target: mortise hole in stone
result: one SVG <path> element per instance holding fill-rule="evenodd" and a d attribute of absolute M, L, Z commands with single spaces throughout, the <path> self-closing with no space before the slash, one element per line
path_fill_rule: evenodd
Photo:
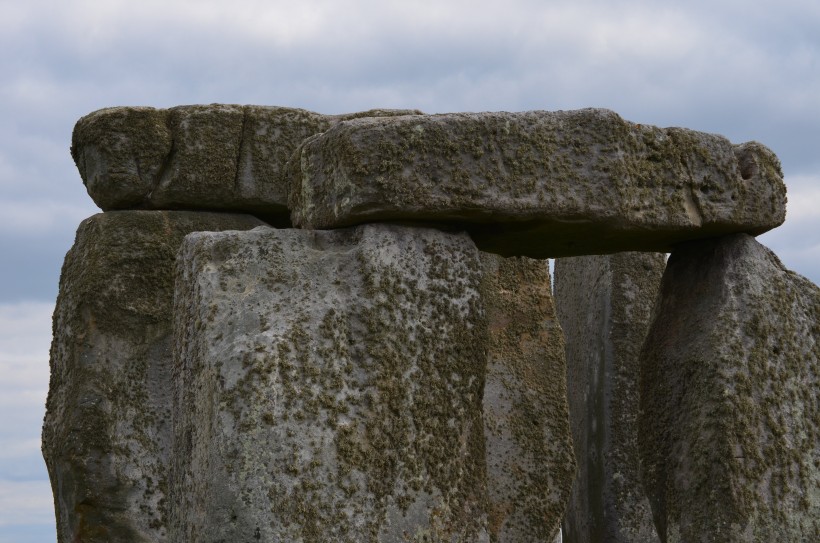
<path fill-rule="evenodd" d="M 740 157 L 739 164 L 740 174 L 743 180 L 747 180 L 751 178 L 756 174 L 757 170 L 757 165 L 753 157 L 748 153 L 747 153 Z"/>

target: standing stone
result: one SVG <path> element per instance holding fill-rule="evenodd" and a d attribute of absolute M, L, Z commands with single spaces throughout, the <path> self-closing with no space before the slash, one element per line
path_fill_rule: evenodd
<path fill-rule="evenodd" d="M 494 543 L 553 542 L 566 506 L 575 469 L 569 426 L 566 392 L 564 344 L 551 293 L 548 261 L 523 258 L 505 258 L 483 252 L 484 280 L 482 295 L 488 322 L 489 344 L 483 405 L 488 487 L 490 506 L 489 523 L 491 539 Z"/>
<path fill-rule="evenodd" d="M 76 123 L 72 139 L 72 155 L 90 196 L 103 210 L 130 209 L 178 209 L 223 210 L 253 213 L 276 223 L 289 223 L 287 206 L 288 185 L 284 177 L 285 166 L 293 151 L 304 139 L 326 130 L 336 123 L 360 117 L 420 114 L 417 110 L 395 110 L 379 109 L 344 115 L 325 115 L 294 108 L 213 104 L 158 109 L 143 107 L 119 107 L 102 109 L 85 116 Z"/>
<path fill-rule="evenodd" d="M 318 231 L 258 229 L 246 233 L 196 234 L 187 238 L 181 250 L 176 299 L 176 362 L 175 461 L 171 496 L 176 507 L 172 536 L 173 541 L 488 541 L 486 490 L 481 409 L 486 336 L 479 291 L 481 272 L 479 254 L 469 238 L 428 230 L 366 225 L 356 230 Z"/>
<path fill-rule="evenodd" d="M 263 223 L 249 216 L 183 212 L 125 211 L 94 215 L 80 225 L 74 245 L 65 258 L 60 284 L 60 291 L 54 315 L 54 338 L 51 351 L 51 377 L 43 435 L 43 451 L 54 491 L 58 542 L 166 542 L 168 502 L 167 489 L 170 442 L 173 270 L 176 252 L 185 234 L 201 230 L 248 229 Z"/>
<path fill-rule="evenodd" d="M 651 314 L 665 265 L 665 255 L 656 253 L 619 253 L 606 256 L 590 256 L 555 259 L 557 312 L 565 335 L 571 427 L 579 468 L 563 524 L 564 541 L 568 543 L 656 543 L 660 541 L 654 527 L 648 499 L 643 489 L 639 471 L 638 428 L 638 409 L 639 353 L 649 327 Z"/>
<path fill-rule="evenodd" d="M 549 277 L 544 263 L 507 263 L 492 255 L 481 255 L 467 236 L 428 229 L 368 224 L 354 229 L 323 231 L 257 229 L 246 233 L 194 234 L 182 246 L 176 286 L 175 453 L 171 489 L 176 508 L 171 531 L 174 541 L 462 541 L 549 541 L 561 518 L 573 471 L 558 327 L 553 323 L 512 324 L 508 319 L 550 317 Z M 486 291 L 518 284 L 533 298 L 521 309 L 510 306 L 520 295 L 509 293 L 486 297 Z M 515 329 L 532 334 L 517 345 L 511 341 Z M 520 458 L 501 459 L 505 451 L 520 454 Z"/>
<path fill-rule="evenodd" d="M 609 253 L 633 250 L 666 252 L 677 242 L 735 232 L 762 233 L 781 224 L 785 217 L 785 188 L 778 159 L 770 150 L 757 143 L 734 145 L 721 136 L 677 128 L 666 129 L 627 122 L 609 110 L 587 109 L 577 111 L 505 113 L 480 113 L 369 118 L 344 122 L 302 143 L 289 164 L 292 185 L 289 200 L 294 225 L 306 228 L 330 228 L 384 220 L 455 222 L 465 226 L 481 250 L 509 256 L 551 257 Z"/>
<path fill-rule="evenodd" d="M 785 269 L 773 253 L 745 234 L 685 244 L 672 252 L 663 280 L 655 317 L 642 353 L 640 440 L 645 483 L 661 540 L 670 543 L 777 541 L 801 542 L 820 541 L 820 309 L 820 289 L 805 278 Z"/>

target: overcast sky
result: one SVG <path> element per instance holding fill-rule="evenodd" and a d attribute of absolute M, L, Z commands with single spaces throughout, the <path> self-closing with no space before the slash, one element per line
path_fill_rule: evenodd
<path fill-rule="evenodd" d="M 786 225 L 759 239 L 777 252 L 787 266 L 820 284 L 820 3 L 815 0 L 697 1 L 498 1 L 242 1 L 0 0 L 0 321 L 0 543 L 54 540 L 52 499 L 38 444 L 48 379 L 50 323 L 62 260 L 80 220 L 99 211 L 86 193 L 69 153 L 71 131 L 77 118 L 102 107 L 121 105 L 170 106 L 214 102 L 292 106 L 325 113 L 350 112 L 378 107 L 417 108 L 427 112 L 553 110 L 605 106 L 631 121 L 720 133 L 737 143 L 757 139 L 781 157 L 790 196 Z"/>

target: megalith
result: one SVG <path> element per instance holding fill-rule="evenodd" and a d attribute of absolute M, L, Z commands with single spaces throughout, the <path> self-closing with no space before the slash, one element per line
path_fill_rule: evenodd
<path fill-rule="evenodd" d="M 507 262 L 493 255 L 481 255 L 467 235 L 430 229 L 382 224 L 327 231 L 257 229 L 247 232 L 191 234 L 182 245 L 177 276 L 176 319 L 174 465 L 172 469 L 172 540 L 353 541 L 551 541 L 560 521 L 573 472 L 566 403 L 561 337 L 549 294 L 549 277 L 546 262 Z M 521 286 L 530 302 L 517 308 L 515 294 L 484 294 L 502 288 Z M 551 318 L 548 322 L 510 324 L 511 316 Z M 513 344 L 512 329 L 526 330 L 532 335 Z"/>
<path fill-rule="evenodd" d="M 291 184 L 289 199 L 294 225 L 305 228 L 330 228 L 383 220 L 404 220 L 459 223 L 468 229 L 480 250 L 506 255 L 540 258 L 633 251 L 667 252 L 680 241 L 737 232 L 762 233 L 781 224 L 785 217 L 785 188 L 778 159 L 770 150 L 757 143 L 734 145 L 721 136 L 677 128 L 666 129 L 627 122 L 610 110 L 586 109 L 577 111 L 506 113 L 473 113 L 356 119 L 339 124 L 303 142 L 288 165 Z"/>
<path fill-rule="evenodd" d="M 640 476 L 638 434 L 640 351 L 647 334 L 665 263 L 665 254 L 628 252 L 605 255 L 560 258 L 555 260 L 555 302 L 566 345 L 568 397 L 575 455 L 578 461 L 578 470 L 563 523 L 564 543 L 606 542 L 611 543 L 659 543 L 649 504 Z"/>
<path fill-rule="evenodd" d="M 566 506 L 575 468 L 567 411 L 564 342 L 551 293 L 548 261 L 523 258 L 508 258 L 482 253 L 484 273 L 482 295 L 487 321 L 489 338 L 483 401 L 490 535 L 493 543 L 552 542 Z"/>
<path fill-rule="evenodd" d="M 166 542 L 167 513 L 170 506 L 167 495 L 171 429 L 172 313 L 175 256 L 185 234 L 200 230 L 249 229 L 264 223 L 248 215 L 151 211 L 121 211 L 94 215 L 81 223 L 74 244 L 65 258 L 53 323 L 54 335 L 51 351 L 51 376 L 43 434 L 43 452 L 54 493 L 58 540 L 62 542 Z"/>
<path fill-rule="evenodd" d="M 285 166 L 293 151 L 303 140 L 345 120 L 371 116 L 410 115 L 421 114 L 416 110 L 395 110 L 379 109 L 343 115 L 324 115 L 296 108 L 210 104 L 157 109 L 148 107 L 118 107 L 101 109 L 83 117 L 76 123 L 72 138 L 72 155 L 89 194 L 97 205 L 104 211 L 122 209 L 185 209 L 229 211 L 258 214 L 273 223 L 286 225 L 289 221 L 287 205 L 288 187 L 284 177 Z"/>
<path fill-rule="evenodd" d="M 121 107 L 93 111 L 75 125 L 71 151 L 88 193 L 104 212 L 83 222 L 65 262 L 54 320 L 50 386 L 42 448 L 54 487 L 59 541 L 442 541 L 504 543 L 554 540 L 563 517 L 568 541 L 602 538 L 615 541 L 734 541 L 778 533 L 815 539 L 818 513 L 817 360 L 817 288 L 787 271 L 750 237 L 778 226 L 785 218 L 785 189 L 778 157 L 756 141 L 735 145 L 719 135 L 632 123 L 605 109 L 425 115 L 415 110 L 375 110 L 335 116 L 282 107 L 212 104 L 169 108 Z M 649 334 L 646 329 L 663 262 L 660 252 L 674 251 Z M 546 257 L 559 257 L 556 312 Z M 638 384 L 635 354 L 645 334 Z M 573 489 L 577 455 L 581 471 Z"/>
<path fill-rule="evenodd" d="M 639 432 L 644 480 L 661 540 L 668 543 L 683 542 L 820 541 L 820 302 L 820 289 L 808 280 L 784 268 L 775 255 L 749 235 L 741 234 L 683 244 L 670 255 L 653 321 L 641 355 L 641 414 Z"/>

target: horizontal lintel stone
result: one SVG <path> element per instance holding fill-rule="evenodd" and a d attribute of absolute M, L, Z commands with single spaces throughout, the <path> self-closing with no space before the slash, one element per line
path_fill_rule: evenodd
<path fill-rule="evenodd" d="M 295 108 L 212 104 L 158 109 L 147 107 L 116 107 L 101 109 L 83 117 L 75 125 L 72 140 L 72 155 L 90 195 L 96 204 L 105 211 L 123 209 L 175 209 L 240 211 L 254 213 L 276 222 L 287 222 L 287 188 L 283 175 L 286 163 L 294 150 L 305 138 L 324 131 L 336 123 L 349 119 L 369 116 L 419 114 L 417 110 L 394 110 L 378 109 L 343 115 L 325 115 Z"/>
<path fill-rule="evenodd" d="M 289 163 L 291 219 L 297 227 L 326 229 L 378 221 L 415 221 L 437 223 L 455 223 L 468 229 L 480 249 L 508 256 L 518 255 L 539 258 L 625 251 L 668 251 L 679 242 L 737 232 L 758 235 L 784 222 L 786 193 L 779 161 L 769 149 L 755 142 L 736 145 L 721 136 L 679 128 L 661 128 L 629 122 L 609 110 L 586 109 L 577 111 L 506 113 L 469 113 L 356 119 L 341 123 L 303 142 Z"/>

